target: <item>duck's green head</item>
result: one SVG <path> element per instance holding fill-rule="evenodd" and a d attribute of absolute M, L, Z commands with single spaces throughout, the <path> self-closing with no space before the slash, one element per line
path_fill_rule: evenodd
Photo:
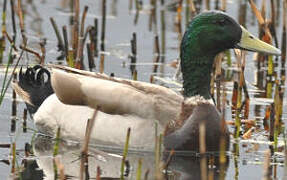
<path fill-rule="evenodd" d="M 189 25 L 183 37 L 181 45 L 181 65 L 183 76 L 184 96 L 202 95 L 208 99 L 209 95 L 210 73 L 214 59 L 214 58 L 218 53 L 228 49 L 235 48 L 266 53 L 269 54 L 279 55 L 281 54 L 280 50 L 258 39 L 241 26 L 232 18 L 223 12 L 217 11 L 208 11 L 200 14 L 195 17 L 194 18 Z"/>
<path fill-rule="evenodd" d="M 237 48 L 252 51 L 256 51 L 271 54 L 280 55 L 281 51 L 276 48 L 261 41 L 250 33 L 236 22 L 235 20 L 226 14 L 220 11 L 207 11 L 196 16 L 189 25 L 185 34 L 183 38 L 181 46 L 184 51 L 192 51 L 191 53 L 203 55 L 215 55 L 227 49 L 233 48 Z M 184 47 L 189 47 L 194 49 L 187 49 Z"/>

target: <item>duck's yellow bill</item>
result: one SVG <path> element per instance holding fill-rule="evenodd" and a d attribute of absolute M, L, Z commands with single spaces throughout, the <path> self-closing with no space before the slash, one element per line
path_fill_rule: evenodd
<path fill-rule="evenodd" d="M 273 46 L 260 40 L 249 32 L 242 26 L 241 25 L 242 30 L 242 34 L 240 42 L 237 45 L 238 48 L 251 51 L 259 52 L 272 55 L 281 55 L 281 51 Z"/>

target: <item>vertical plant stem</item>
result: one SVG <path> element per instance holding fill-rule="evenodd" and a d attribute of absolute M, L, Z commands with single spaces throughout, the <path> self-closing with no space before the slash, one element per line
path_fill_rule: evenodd
<path fill-rule="evenodd" d="M 73 8 L 74 12 L 73 21 L 72 27 L 73 25 L 72 36 L 72 45 L 74 52 L 74 58 L 78 57 L 77 56 L 77 54 L 78 50 L 77 52 L 79 37 L 78 39 L 79 35 L 79 17 L 80 5 L 80 1 L 78 0 L 73 0 Z"/>
<path fill-rule="evenodd" d="M 136 174 L 136 180 L 141 180 L 142 168 L 142 161 L 141 157 L 138 161 L 138 166 Z"/>
<path fill-rule="evenodd" d="M 6 12 L 7 4 L 7 0 L 4 0 L 3 4 L 2 19 L 2 35 L 3 37 L 6 33 Z"/>
<path fill-rule="evenodd" d="M 62 29 L 64 41 L 64 51 L 66 59 L 67 63 L 68 61 L 68 55 L 69 45 L 68 41 L 67 28 L 66 26 L 63 26 Z"/>
<path fill-rule="evenodd" d="M 17 111 L 17 106 L 16 93 L 14 89 L 13 88 L 12 97 L 12 109 L 11 124 L 11 132 L 15 132 L 16 128 Z M 17 79 L 17 73 L 14 73 L 13 76 L 13 82 L 16 83 Z"/>
<path fill-rule="evenodd" d="M 264 153 L 265 155 L 264 162 L 263 173 L 264 171 L 263 180 L 269 180 L 271 179 L 270 164 L 270 157 L 271 155 L 270 150 L 268 150 Z"/>
<path fill-rule="evenodd" d="M 85 139 L 82 147 L 81 158 L 80 175 L 80 180 L 83 180 L 84 178 L 84 173 L 85 171 L 85 175 L 86 179 L 89 178 L 88 165 L 88 148 L 91 135 L 91 134 L 93 130 L 96 119 L 97 114 L 100 107 L 97 107 L 94 112 L 91 118 L 91 119 L 88 120 L 86 128 Z"/>
<path fill-rule="evenodd" d="M 21 0 L 18 0 L 18 6 L 17 10 L 18 8 L 18 13 L 20 25 L 21 33 L 23 41 L 24 46 L 26 46 L 27 42 L 27 38 L 25 32 L 24 20 L 23 15 L 22 9 Z"/>
<path fill-rule="evenodd" d="M 15 165 L 16 167 L 16 144 L 14 141 L 12 144 L 12 151 L 11 149 L 12 153 L 12 158 L 11 173 L 14 174 L 15 172 L 15 167 L 16 169 Z"/>
<path fill-rule="evenodd" d="M 92 35 L 90 34 L 94 35 L 91 37 L 93 41 L 94 47 L 94 56 L 97 57 L 98 57 L 98 20 L 96 17 L 94 23 L 94 28 L 93 33 L 89 34 Z"/>
<path fill-rule="evenodd" d="M 93 48 L 91 44 L 89 43 L 87 43 L 86 48 L 87 48 L 88 58 L 89 69 L 91 72 L 93 68 L 95 68 L 94 58 L 93 53 Z"/>
<path fill-rule="evenodd" d="M 17 32 L 16 29 L 15 17 L 14 4 L 14 0 L 10 0 L 11 14 L 12 23 L 13 35 L 13 41 L 15 44 Z"/>
<path fill-rule="evenodd" d="M 50 21 L 52 25 L 56 35 L 58 41 L 58 45 L 56 46 L 58 46 L 58 50 L 60 51 L 64 51 L 64 46 L 62 38 L 59 32 L 58 26 L 57 25 L 55 21 L 52 17 L 50 17 Z"/>
<path fill-rule="evenodd" d="M 131 42 L 130 40 L 131 46 L 131 57 L 130 55 L 131 63 L 130 67 L 131 73 L 133 76 L 136 70 L 137 54 L 137 39 L 136 34 L 137 33 L 133 32 Z"/>
<path fill-rule="evenodd" d="M 163 8 L 162 7 L 160 13 L 161 17 L 161 57 L 160 55 L 161 59 L 161 61 L 160 59 L 162 66 L 161 64 L 161 69 L 160 71 L 163 75 L 165 59 L 166 51 L 166 26 L 165 13 L 165 9 Z M 161 6 L 164 6 L 164 0 L 161 0 Z"/>
<path fill-rule="evenodd" d="M 55 158 L 59 153 L 60 137 L 60 127 L 58 127 L 57 130 L 56 134 L 55 143 L 53 149 L 53 158 L 54 156 L 53 161 L 54 177 L 55 180 L 57 179 L 58 175 L 58 170 L 56 165 Z"/>
<path fill-rule="evenodd" d="M 206 10 L 210 10 L 210 1 L 209 0 L 205 0 L 205 8 Z"/>
<path fill-rule="evenodd" d="M 126 142 L 124 148 L 122 161 L 121 166 L 121 174 L 120 179 L 123 180 L 124 180 L 124 173 L 125 163 L 128 152 L 129 142 L 131 129 L 129 127 L 127 131 Z"/>
<path fill-rule="evenodd" d="M 85 21 L 86 15 L 88 11 L 88 6 L 85 6 L 84 11 L 82 15 L 81 24 L 80 33 L 79 37 L 78 42 L 76 61 L 75 67 L 79 69 L 83 69 L 83 57 L 84 41 L 84 33 Z"/>
<path fill-rule="evenodd" d="M 106 23 L 106 0 L 102 0 L 102 24 L 101 39 L 101 51 L 100 62 L 100 66 L 99 70 L 101 74 L 102 73 L 104 72 L 104 62 L 105 54 L 104 56 L 105 46 L 105 31 L 106 27 L 105 29 Z"/>
<path fill-rule="evenodd" d="M 154 60 L 153 74 L 154 73 L 156 73 L 158 68 L 158 65 L 160 57 L 160 53 L 159 40 L 158 35 L 156 35 L 154 41 L 154 57 L 155 55 Z"/>
<path fill-rule="evenodd" d="M 221 6 L 221 10 L 224 11 L 226 11 L 226 2 L 227 4 L 226 0 L 222 0 L 221 2 L 222 2 Z"/>
<path fill-rule="evenodd" d="M 282 33 L 281 50 L 282 54 L 281 55 L 281 61 L 282 67 L 285 67 L 286 58 L 287 44 L 286 46 L 287 42 L 286 32 L 287 26 L 287 1 L 285 0 L 283 2 L 283 13 L 282 17 L 283 15 L 282 22 L 283 20 L 282 26 L 283 30 L 282 28 Z"/>
<path fill-rule="evenodd" d="M 23 112 L 23 132 L 26 133 L 27 131 L 27 109 L 25 108 Z"/>
<path fill-rule="evenodd" d="M 206 136 L 205 131 L 206 133 L 205 125 L 204 123 L 200 123 L 199 126 L 199 138 L 200 154 L 200 165 L 201 179 L 203 180 L 207 180 L 207 168 L 206 153 L 205 155 L 206 151 L 206 140 L 205 142 L 206 137 L 204 136 Z"/>

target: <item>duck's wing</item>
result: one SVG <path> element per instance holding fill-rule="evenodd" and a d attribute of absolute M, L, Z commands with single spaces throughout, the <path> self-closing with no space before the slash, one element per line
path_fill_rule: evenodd
<path fill-rule="evenodd" d="M 95 108 L 100 107 L 101 111 L 111 114 L 119 114 L 123 115 L 128 114 L 133 114 L 148 119 L 156 119 L 165 122 L 176 118 L 180 110 L 183 97 L 169 89 L 161 86 L 143 82 L 110 77 L 103 74 L 94 73 L 61 66 L 50 65 L 52 68 L 52 75 L 51 79 L 53 88 L 56 94 L 61 101 L 66 104 L 79 105 L 86 105 Z"/>

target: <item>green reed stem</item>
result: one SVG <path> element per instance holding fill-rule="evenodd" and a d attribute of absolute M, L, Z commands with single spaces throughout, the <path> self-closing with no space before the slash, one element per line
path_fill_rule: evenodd
<path fill-rule="evenodd" d="M 228 67 L 231 67 L 232 63 L 231 57 L 231 53 L 230 50 L 226 50 L 225 53 L 225 55 L 227 59 L 227 63 Z"/>
<path fill-rule="evenodd" d="M 136 180 L 141 180 L 142 168 L 142 161 L 141 157 L 138 161 L 138 166 L 136 176 Z"/>
<path fill-rule="evenodd" d="M 54 158 L 57 154 L 58 156 L 59 150 L 60 136 L 60 128 L 59 126 L 56 133 L 56 137 L 54 146 L 53 150 L 54 148 L 53 154 Z"/>
<path fill-rule="evenodd" d="M 6 14 L 7 0 L 4 0 L 3 6 L 2 17 L 2 36 L 4 36 L 6 31 Z"/>
<path fill-rule="evenodd" d="M 268 66 L 267 75 L 272 76 L 273 75 L 274 67 L 273 60 L 273 56 L 270 56 L 269 54 L 268 59 Z"/>
<path fill-rule="evenodd" d="M 12 160 L 11 173 L 15 173 L 16 159 L 16 145 L 14 141 L 12 144 Z"/>
<path fill-rule="evenodd" d="M 124 148 L 122 161 L 121 166 L 121 174 L 120 179 L 123 180 L 124 180 L 124 173 L 125 163 L 128 152 L 129 142 L 131 129 L 129 127 L 127 131 L 126 142 Z"/>
<path fill-rule="evenodd" d="M 274 133 L 274 150 L 277 151 L 278 149 L 278 139 L 280 128 L 280 106 L 279 89 L 279 83 L 277 80 L 276 82 L 275 95 L 274 100 L 275 112 L 275 116 Z"/>
<path fill-rule="evenodd" d="M 56 157 L 57 156 L 59 152 L 60 136 L 60 127 L 58 127 L 56 134 L 55 145 L 54 143 L 53 153 L 53 157 Z M 54 176 L 54 178 L 56 180 L 58 176 L 58 171 L 57 166 L 55 162 L 55 159 L 53 159 Z"/>

